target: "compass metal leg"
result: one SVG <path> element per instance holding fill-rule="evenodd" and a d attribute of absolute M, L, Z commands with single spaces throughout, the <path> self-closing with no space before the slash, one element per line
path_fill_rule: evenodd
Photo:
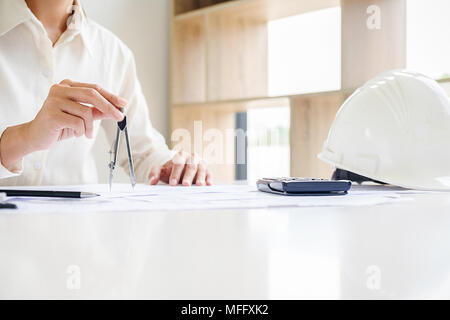
<path fill-rule="evenodd" d="M 133 162 L 130 145 L 128 133 L 128 131 L 126 127 L 124 130 L 126 142 L 127 151 L 128 155 L 129 168 L 130 174 L 131 183 L 133 188 L 135 187 L 136 183 L 136 179 Z"/>

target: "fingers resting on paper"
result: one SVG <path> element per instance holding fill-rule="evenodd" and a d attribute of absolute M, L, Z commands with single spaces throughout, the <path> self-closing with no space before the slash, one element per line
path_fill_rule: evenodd
<path fill-rule="evenodd" d="M 208 168 L 207 163 L 196 154 L 180 151 L 169 161 L 162 166 L 154 166 L 149 175 L 149 183 L 152 185 L 156 185 L 160 181 L 168 184 L 172 186 L 176 186 L 180 184 L 187 186 L 195 185 L 200 186 L 209 186 L 213 184 L 213 181 L 211 172 Z"/>

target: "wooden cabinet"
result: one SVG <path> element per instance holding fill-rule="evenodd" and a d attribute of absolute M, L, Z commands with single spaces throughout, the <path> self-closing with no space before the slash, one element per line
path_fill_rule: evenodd
<path fill-rule="evenodd" d="M 338 91 L 280 97 L 291 109 L 291 174 L 297 176 L 310 176 L 329 177 L 332 169 L 317 158 L 339 106 L 353 90 L 375 75 L 388 70 L 404 67 L 406 58 L 406 0 L 242 0 L 224 1 L 202 0 L 172 0 L 171 31 L 170 101 L 171 129 L 184 129 L 194 137 L 195 123 L 201 121 L 203 130 L 216 129 L 226 136 L 226 130 L 234 130 L 234 113 L 261 106 L 278 105 L 273 98 L 268 96 L 268 22 L 272 20 L 332 7 L 341 6 L 341 79 L 342 89 Z M 219 181 L 232 181 L 234 177 L 234 166 L 226 162 L 233 157 L 234 140 L 226 141 L 222 151 L 227 154 L 228 160 L 211 166 Z M 371 16 L 371 5 L 380 10 L 381 27 L 372 29 L 367 26 Z M 203 136 L 197 139 L 205 140 Z"/>

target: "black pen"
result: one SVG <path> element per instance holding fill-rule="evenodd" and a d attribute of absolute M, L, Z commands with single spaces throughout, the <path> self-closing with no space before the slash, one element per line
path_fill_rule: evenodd
<path fill-rule="evenodd" d="M 0 193 L 5 193 L 9 197 L 39 197 L 62 198 L 77 198 L 79 199 L 96 197 L 100 195 L 88 192 L 60 191 L 56 191 L 36 190 L 19 190 L 21 189 L 13 190 L 6 190 L 0 189 Z"/>

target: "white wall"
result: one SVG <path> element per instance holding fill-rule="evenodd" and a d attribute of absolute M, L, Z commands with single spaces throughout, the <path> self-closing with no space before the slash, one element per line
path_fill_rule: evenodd
<path fill-rule="evenodd" d="M 153 124 L 164 136 L 168 137 L 168 90 L 169 24 L 169 0 L 82 0 L 81 3 L 89 17 L 110 30 L 129 46 L 134 53 L 136 60 L 138 75 L 141 82 L 143 91 L 149 105 L 151 119 Z M 107 182 L 107 163 L 109 159 L 107 152 L 109 148 L 102 132 L 96 145 L 96 161 L 98 166 L 101 183 Z M 129 181 L 127 176 L 121 171 L 116 181 Z"/>

